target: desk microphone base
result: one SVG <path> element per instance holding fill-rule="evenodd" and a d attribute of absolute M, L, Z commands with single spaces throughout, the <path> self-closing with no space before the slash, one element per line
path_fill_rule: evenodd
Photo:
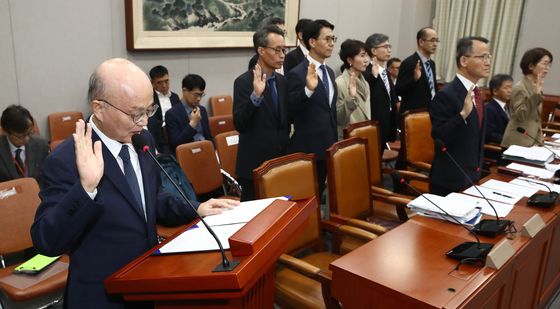
<path fill-rule="evenodd" d="M 447 257 L 458 260 L 469 259 L 484 259 L 492 248 L 493 244 L 473 242 L 465 242 L 455 247 L 446 253 Z"/>
<path fill-rule="evenodd" d="M 535 193 L 535 194 L 528 198 L 527 204 L 533 206 L 543 208 L 550 208 L 555 205 L 557 199 L 559 195 L 557 192 L 549 192 L 551 193 L 543 194 Z"/>
<path fill-rule="evenodd" d="M 505 231 L 508 226 L 513 223 L 509 220 L 504 220 L 502 219 L 498 220 L 492 219 L 490 220 L 482 220 L 472 228 L 472 231 L 478 235 L 480 235 L 493 238 L 501 234 Z"/>

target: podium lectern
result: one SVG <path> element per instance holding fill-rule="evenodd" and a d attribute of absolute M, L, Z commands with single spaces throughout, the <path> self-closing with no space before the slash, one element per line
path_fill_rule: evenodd
<path fill-rule="evenodd" d="M 239 260 L 240 264 L 231 272 L 211 272 L 222 261 L 219 251 L 160 255 L 152 254 L 176 235 L 139 257 L 105 280 L 106 290 L 112 294 L 120 294 L 128 301 L 154 301 L 156 308 L 182 308 L 186 307 L 207 308 L 272 308 L 274 301 L 274 275 L 276 259 L 281 255 L 289 243 L 302 231 L 309 216 L 318 206 L 316 198 L 296 202 L 276 200 L 230 238 L 231 251 L 226 251 L 227 258 Z"/>

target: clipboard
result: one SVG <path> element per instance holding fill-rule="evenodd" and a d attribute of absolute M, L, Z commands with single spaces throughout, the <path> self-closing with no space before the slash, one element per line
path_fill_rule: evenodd
<path fill-rule="evenodd" d="M 14 273 L 19 274 L 30 274 L 32 275 L 37 274 L 50 265 L 60 258 L 60 256 L 50 257 L 43 255 L 37 254 L 32 258 L 23 263 L 19 266 L 14 269 Z"/>

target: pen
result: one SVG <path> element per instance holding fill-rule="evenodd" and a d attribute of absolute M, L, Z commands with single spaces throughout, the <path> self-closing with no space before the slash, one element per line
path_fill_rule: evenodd
<path fill-rule="evenodd" d="M 492 193 L 496 195 L 501 196 L 508 198 L 512 198 L 513 200 L 513 197 L 499 192 L 493 191 Z"/>

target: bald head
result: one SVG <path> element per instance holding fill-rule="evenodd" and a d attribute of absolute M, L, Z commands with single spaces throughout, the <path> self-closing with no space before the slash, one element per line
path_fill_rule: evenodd
<path fill-rule="evenodd" d="M 135 123 L 130 116 L 145 113 L 151 106 L 153 99 L 153 92 L 151 83 L 147 75 L 137 66 L 128 60 L 120 58 L 114 58 L 105 61 L 97 67 L 95 71 L 90 78 L 88 94 L 88 99 L 91 103 L 95 118 L 96 125 L 109 137 L 118 141 L 129 142 L 132 134 L 138 133 L 147 122 L 147 117 L 138 123 Z"/>

